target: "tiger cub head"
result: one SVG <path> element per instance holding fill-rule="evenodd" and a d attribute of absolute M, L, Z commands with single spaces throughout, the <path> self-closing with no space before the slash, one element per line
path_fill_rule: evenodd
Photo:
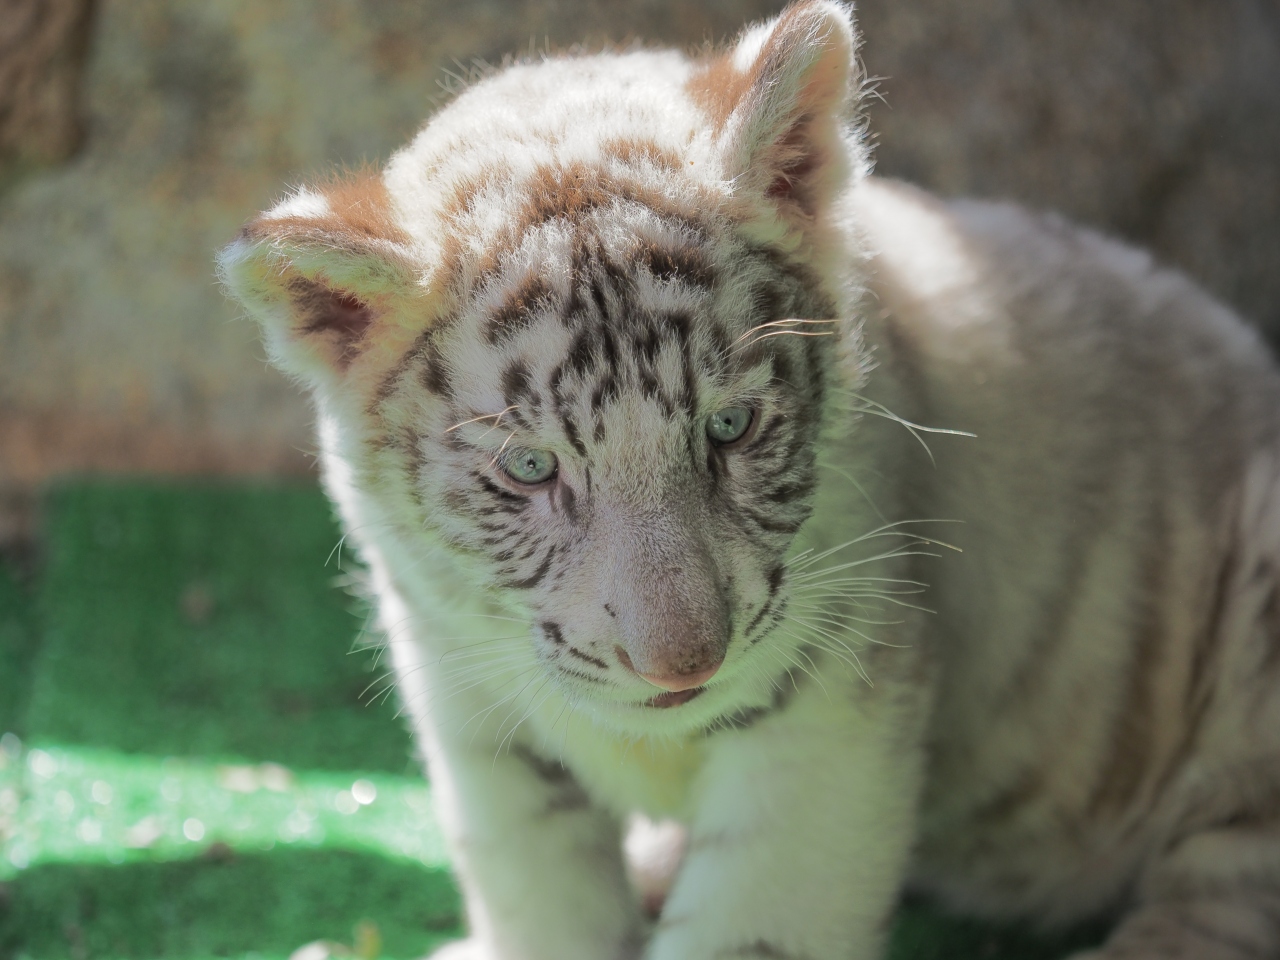
<path fill-rule="evenodd" d="M 857 89 L 854 31 L 847 8 L 833 2 L 806 2 L 747 32 L 726 52 L 692 60 L 673 52 L 624 52 L 517 63 L 473 85 L 442 110 L 384 169 L 301 189 L 250 223 L 220 255 L 221 276 L 236 298 L 261 322 L 273 361 L 311 388 L 320 412 L 327 468 L 391 530 L 370 534 L 444 546 L 494 604 L 527 618 L 534 653 L 569 696 L 629 730 L 708 723 L 736 706 L 735 684 L 780 671 L 787 574 L 783 559 L 811 513 L 816 481 L 815 450 L 835 353 L 858 352 L 856 329 L 828 336 L 848 310 L 848 286 L 838 276 L 850 257 L 833 206 L 866 164 L 859 129 L 850 119 Z"/>

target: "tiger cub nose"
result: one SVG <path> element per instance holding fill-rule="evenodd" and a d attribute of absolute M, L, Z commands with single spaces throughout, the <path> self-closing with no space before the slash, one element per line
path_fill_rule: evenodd
<path fill-rule="evenodd" d="M 674 674 L 656 675 L 642 673 L 638 674 L 649 682 L 670 692 L 678 692 L 687 690 L 700 686 L 712 677 L 719 669 L 722 662 L 718 662 L 692 672 Z"/>
<path fill-rule="evenodd" d="M 710 664 L 676 672 L 647 672 L 636 668 L 626 650 L 620 645 L 615 645 L 615 651 L 619 661 L 627 670 L 636 674 L 648 682 L 669 692 L 680 692 L 700 686 L 714 676 L 723 662 L 722 656 Z"/>

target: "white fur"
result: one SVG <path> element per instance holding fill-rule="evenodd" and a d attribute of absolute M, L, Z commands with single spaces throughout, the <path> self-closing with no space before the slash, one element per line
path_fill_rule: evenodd
<path fill-rule="evenodd" d="M 294 244 L 239 241 L 222 255 L 223 276 L 264 324 L 273 356 L 317 391 L 326 485 L 368 564 L 400 689 L 429 768 L 466 899 L 473 939 L 438 954 L 451 960 L 555 960 L 875 957 L 904 883 L 982 915 L 1064 923 L 1137 902 L 1109 957 L 1171 958 L 1160 943 L 1199 944 L 1234 959 L 1232 937 L 1280 950 L 1275 907 L 1280 693 L 1256 679 L 1268 666 L 1280 544 L 1280 380 L 1256 336 L 1191 284 L 1110 239 L 1004 205 L 940 202 L 906 186 L 867 179 L 859 137 L 837 118 L 813 131 L 831 157 L 813 177 L 824 207 L 800 221 L 767 200 L 768 155 L 809 103 L 835 115 L 855 93 L 854 37 L 846 7 L 819 1 L 745 34 L 731 61 L 745 73 L 789 30 L 792 54 L 716 130 L 683 89 L 697 67 L 674 53 L 627 53 L 517 65 L 465 92 L 389 163 L 384 179 L 405 243 L 369 247 L 397 267 L 373 271 L 366 257 Z M 814 512 L 789 549 L 791 616 L 760 645 L 733 644 L 702 696 L 674 710 L 644 706 L 653 689 L 615 666 L 610 688 L 592 694 L 550 676 L 529 625 L 547 613 L 536 597 L 490 591 L 481 561 L 453 555 L 444 540 L 467 533 L 463 521 L 435 502 L 428 533 L 411 496 L 451 488 L 460 470 L 431 443 L 454 429 L 483 465 L 517 435 L 501 420 L 503 371 L 522 356 L 552 364 L 572 349 L 570 332 L 542 314 L 499 346 L 485 342 L 482 323 L 533 277 L 567 297 L 576 228 L 586 226 L 615 261 L 642 243 L 695 243 L 654 213 L 620 202 L 529 230 L 493 267 L 476 263 L 502 237 L 535 169 L 578 165 L 607 170 L 674 204 L 705 196 L 742 219 L 713 265 L 729 273 L 750 240 L 804 262 L 835 309 L 839 321 Z M 664 616 L 662 603 L 696 603 L 660 576 L 662 567 L 731 570 L 740 610 L 758 606 L 765 592 L 752 546 L 679 496 L 680 432 L 638 394 L 618 400 L 596 468 L 601 504 L 560 595 L 560 610 L 609 657 L 616 632 L 597 601 L 613 596 L 635 622 Z M 277 285 L 290 269 L 389 298 L 365 353 L 338 372 L 300 336 Z M 438 336 L 452 361 L 456 408 L 480 414 L 459 426 L 426 394 L 394 393 L 379 414 L 417 430 L 419 449 L 373 450 L 372 387 L 449 297 L 452 321 Z M 656 929 L 646 923 L 621 861 L 621 824 L 636 812 L 683 823 L 688 845 Z M 641 276 L 629 293 L 632 311 L 749 316 L 751 277 L 711 301 L 694 288 Z M 732 403 L 770 403 L 764 366 L 705 386 L 699 417 Z M 641 134 L 681 160 L 684 172 L 605 159 L 601 144 Z M 548 430 L 515 441 L 558 452 L 568 481 L 582 486 L 572 447 Z M 328 217 L 324 198 L 299 192 L 267 217 Z M 854 590 L 880 610 L 831 613 L 832 592 Z M 488 178 L 452 220 L 442 214 L 449 197 L 482 172 Z M 678 382 L 683 357 L 669 350 L 654 359 L 658 378 Z M 436 275 L 452 241 L 463 245 L 455 276 Z M 1199 932 L 1180 931 L 1177 902 L 1204 919 Z M 704 735 L 704 728 L 736 712 L 754 722 Z M 541 500 L 533 510 L 546 530 L 563 521 Z M 1128 737 L 1135 740 L 1130 770 L 1114 764 Z M 560 761 L 571 787 L 537 764 Z"/>

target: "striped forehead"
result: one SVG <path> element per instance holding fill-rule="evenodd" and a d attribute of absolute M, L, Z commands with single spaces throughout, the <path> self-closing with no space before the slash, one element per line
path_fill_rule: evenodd
<path fill-rule="evenodd" d="M 458 388 L 456 399 L 463 413 L 476 406 L 518 410 L 517 423 L 562 430 L 577 449 L 602 429 L 608 409 L 627 397 L 640 397 L 671 418 L 679 410 L 695 414 L 705 385 L 724 366 L 730 334 L 714 316 L 716 273 L 711 255 L 682 229 L 651 222 L 642 231 L 591 231 L 554 222 L 532 232 L 495 277 L 490 277 L 459 320 L 449 362 Z"/>

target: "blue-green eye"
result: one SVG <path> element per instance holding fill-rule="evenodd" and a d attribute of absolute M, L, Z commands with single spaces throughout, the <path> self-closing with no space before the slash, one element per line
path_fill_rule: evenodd
<path fill-rule="evenodd" d="M 533 485 L 543 483 L 553 478 L 557 471 L 557 460 L 554 454 L 549 451 L 524 448 L 519 448 L 504 455 L 500 463 L 502 469 L 509 477 L 522 484 Z"/>
<path fill-rule="evenodd" d="M 754 416 L 750 409 L 738 406 L 730 406 L 717 411 L 710 416 L 706 423 L 706 434 L 714 444 L 721 445 L 729 444 L 741 438 L 751 426 Z"/>

